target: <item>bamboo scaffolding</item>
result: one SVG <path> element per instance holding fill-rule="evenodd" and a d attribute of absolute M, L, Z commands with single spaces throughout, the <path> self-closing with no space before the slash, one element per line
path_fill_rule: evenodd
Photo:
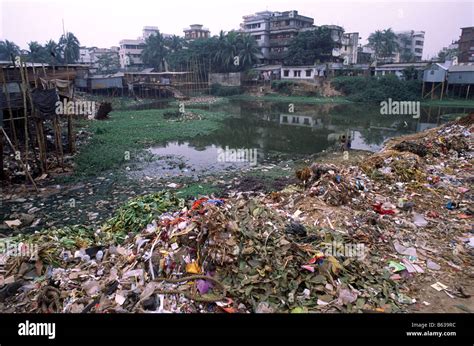
<path fill-rule="evenodd" d="M 24 157 L 26 162 L 26 169 L 28 169 L 29 150 L 28 149 L 29 145 L 28 134 L 28 121 L 27 106 L 26 89 L 26 85 L 24 73 L 23 68 L 23 64 L 20 59 L 20 66 L 19 66 L 22 83 L 22 94 L 23 98 L 24 116 L 24 147 L 25 153 Z"/>
<path fill-rule="evenodd" d="M 14 120 L 13 113 L 11 106 L 10 96 L 7 85 L 6 80 L 3 69 L 1 69 L 2 80 L 4 87 L 4 92 L 6 97 L 8 109 L 10 117 L 10 123 L 11 129 L 13 136 L 13 140 L 16 147 L 18 143 L 18 142 Z"/>

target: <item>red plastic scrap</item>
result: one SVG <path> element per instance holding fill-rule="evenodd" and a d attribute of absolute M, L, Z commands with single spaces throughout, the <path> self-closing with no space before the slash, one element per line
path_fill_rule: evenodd
<path fill-rule="evenodd" d="M 194 210 L 201 206 L 202 204 L 203 203 L 209 199 L 207 198 L 201 198 L 197 200 L 193 203 L 193 204 L 191 209 Z"/>
<path fill-rule="evenodd" d="M 390 209 L 383 209 L 382 207 L 382 203 L 380 203 L 372 205 L 373 209 L 378 213 L 382 215 L 394 215 L 395 213 L 395 211 Z"/>
<path fill-rule="evenodd" d="M 308 264 L 313 264 L 317 263 L 319 264 L 324 260 L 325 256 L 323 255 L 317 255 L 315 256 L 309 260 Z"/>

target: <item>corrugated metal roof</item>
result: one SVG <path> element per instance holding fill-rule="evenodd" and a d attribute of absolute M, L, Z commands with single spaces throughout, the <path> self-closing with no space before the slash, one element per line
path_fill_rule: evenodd
<path fill-rule="evenodd" d="M 282 65 L 267 65 L 263 66 L 260 66 L 253 69 L 256 70 L 260 70 L 264 71 L 269 70 L 274 70 L 281 69 Z"/>
<path fill-rule="evenodd" d="M 182 75 L 192 73 L 190 72 L 174 72 L 169 71 L 165 72 L 152 72 L 148 73 L 140 72 L 126 72 L 123 74 L 128 75 L 152 75 L 150 76 L 159 75 Z"/>
<path fill-rule="evenodd" d="M 426 62 L 420 62 L 416 63 L 402 63 L 384 64 L 376 67 L 376 69 L 397 69 L 409 67 L 413 66 L 414 67 L 424 67 L 428 65 L 428 63 Z"/>
<path fill-rule="evenodd" d="M 465 64 L 458 64 L 460 65 L 455 65 L 450 67 L 448 71 L 451 72 L 474 72 L 474 64 L 469 64 L 463 65 Z"/>
<path fill-rule="evenodd" d="M 107 74 L 99 75 L 101 74 L 90 76 L 89 75 L 89 79 L 100 79 L 115 78 L 119 78 L 124 77 L 124 73 L 122 72 L 117 72 L 119 73 L 111 74 Z"/>

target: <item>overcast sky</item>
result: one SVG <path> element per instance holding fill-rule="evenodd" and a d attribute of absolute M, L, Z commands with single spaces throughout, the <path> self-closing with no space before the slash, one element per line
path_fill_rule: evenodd
<path fill-rule="evenodd" d="M 444 46 L 459 38 L 462 27 L 474 26 L 474 1 L 457 0 L 433 1 L 412 1 L 406 2 L 378 0 L 195 0 L 27 0 L 0 0 L 0 40 L 12 40 L 22 48 L 27 48 L 27 43 L 34 40 L 43 43 L 51 38 L 57 41 L 63 30 L 63 19 L 66 31 L 74 32 L 82 45 L 104 47 L 117 46 L 120 40 L 126 38 L 136 38 L 141 35 L 142 26 L 158 26 L 163 33 L 183 35 L 183 28 L 195 23 L 203 24 L 211 30 L 211 34 L 216 34 L 221 30 L 227 31 L 238 28 L 242 20 L 242 16 L 265 10 L 281 11 L 297 9 L 300 14 L 315 18 L 315 25 L 334 24 L 343 26 L 347 32 L 359 32 L 364 44 L 370 32 L 391 27 L 395 30 L 425 30 L 424 58 L 428 58 L 436 54 Z"/>

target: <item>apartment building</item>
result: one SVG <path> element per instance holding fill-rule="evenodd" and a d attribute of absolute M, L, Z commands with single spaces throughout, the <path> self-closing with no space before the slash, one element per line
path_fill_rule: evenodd
<path fill-rule="evenodd" d="M 83 46 L 79 48 L 79 63 L 86 64 L 90 64 L 91 62 L 91 57 L 90 52 L 91 48 Z"/>
<path fill-rule="evenodd" d="M 461 28 L 462 32 L 458 43 L 459 45 L 459 51 L 458 62 L 474 62 L 474 27 L 464 27 L 466 28 Z"/>
<path fill-rule="evenodd" d="M 411 30 L 409 31 L 404 31 L 396 32 L 397 37 L 397 42 L 399 46 L 399 51 L 395 54 L 394 58 L 394 62 L 406 62 L 421 61 L 423 56 L 424 39 L 425 33 L 424 31 L 417 31 Z"/>
<path fill-rule="evenodd" d="M 203 38 L 208 38 L 210 37 L 210 33 L 209 29 L 203 27 L 203 25 L 199 24 L 193 24 L 188 28 L 183 29 L 185 35 L 185 39 L 187 40 L 191 40 Z"/>
<path fill-rule="evenodd" d="M 274 12 L 270 11 L 258 12 L 252 15 L 244 16 L 241 26 L 241 31 L 248 33 L 254 37 L 261 50 L 261 63 L 281 64 L 292 38 L 302 31 L 315 30 L 314 19 L 312 18 L 300 15 L 296 10 L 282 12 Z M 334 49 L 333 56 L 336 60 L 344 61 L 345 64 L 357 64 L 359 33 L 345 33 L 342 27 L 335 25 L 325 25 L 324 27 L 330 29 L 333 40 L 338 43 L 340 47 Z"/>
<path fill-rule="evenodd" d="M 143 63 L 141 59 L 141 54 L 145 46 L 145 40 L 142 38 L 138 38 L 136 39 L 124 39 L 119 42 L 120 46 L 119 56 L 121 68 L 124 68 L 134 66 L 141 66 Z"/>
<path fill-rule="evenodd" d="M 288 50 L 289 42 L 301 29 L 312 27 L 314 22 L 313 18 L 300 15 L 295 9 L 291 11 L 278 12 L 268 11 L 258 12 L 251 15 L 244 16 L 241 26 L 241 31 L 252 35 L 255 39 L 261 50 L 261 62 L 276 64 L 282 63 L 284 56 L 284 52 Z"/>

